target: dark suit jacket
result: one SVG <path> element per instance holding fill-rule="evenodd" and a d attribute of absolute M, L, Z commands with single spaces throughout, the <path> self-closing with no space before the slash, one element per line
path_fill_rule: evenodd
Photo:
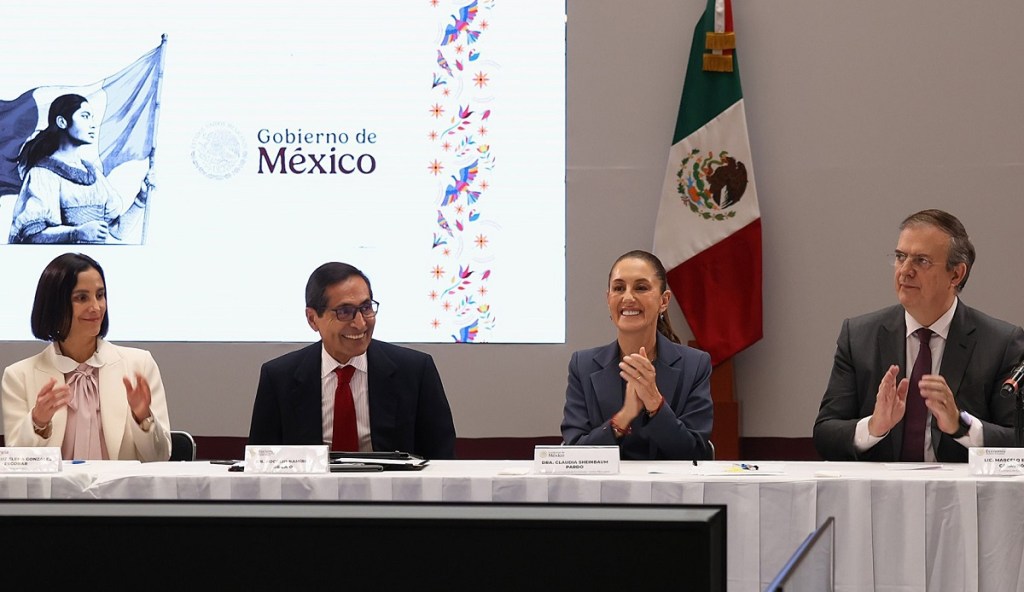
<path fill-rule="evenodd" d="M 617 341 L 605 346 L 575 352 L 570 361 L 563 420 L 561 427 L 564 443 L 571 445 L 620 445 L 620 458 L 641 460 L 684 459 L 705 459 L 711 457 L 708 442 L 712 426 L 713 408 L 710 393 L 711 363 L 709 353 L 674 343 L 658 333 L 657 340 L 656 383 L 665 400 L 665 406 L 651 419 L 643 411 L 632 423 L 633 432 L 617 442 L 609 423 L 612 417 L 622 407 L 625 394 L 625 381 L 619 375 L 619 349 Z"/>
<path fill-rule="evenodd" d="M 899 459 L 903 433 L 903 421 L 899 422 L 882 440 L 865 452 L 859 454 L 854 447 L 855 426 L 859 420 L 872 414 L 880 381 L 891 364 L 900 366 L 899 380 L 907 375 L 905 309 L 897 305 L 845 321 L 838 340 L 832 373 L 814 427 L 814 443 L 820 455 L 827 460 L 895 461 Z M 1000 385 L 1024 352 L 1024 332 L 1021 328 L 993 318 L 967 306 L 960 300 L 957 305 L 950 327 L 939 371 L 954 394 L 957 406 L 982 421 L 985 446 L 1014 446 L 1013 422 L 1014 400 L 999 394 Z M 967 462 L 967 449 L 943 432 L 932 421 L 931 440 L 939 462 Z"/>
<path fill-rule="evenodd" d="M 373 339 L 367 351 L 368 392 L 371 438 L 374 451 L 404 451 L 432 459 L 452 459 L 455 454 L 455 431 L 449 405 L 437 370 L 431 357 L 424 353 L 379 341 Z M 321 366 L 322 346 L 319 342 L 265 363 L 262 368 L 251 421 L 249 445 L 323 445 Z"/>

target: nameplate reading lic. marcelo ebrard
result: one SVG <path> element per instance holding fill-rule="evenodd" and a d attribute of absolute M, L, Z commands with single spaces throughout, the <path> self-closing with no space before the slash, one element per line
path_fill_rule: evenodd
<path fill-rule="evenodd" d="M 1024 448 L 972 447 L 968 449 L 969 474 L 973 476 L 1013 476 L 1024 475 Z"/>
<path fill-rule="evenodd" d="M 0 448 L 0 473 L 53 473 L 61 471 L 61 450 L 57 447 L 12 447 L 10 448 Z"/>
<path fill-rule="evenodd" d="M 535 446 L 534 472 L 546 474 L 619 474 L 619 446 Z"/>
<path fill-rule="evenodd" d="M 245 473 L 305 474 L 312 473 L 327 473 L 329 468 L 328 450 L 326 445 L 293 446 L 250 446 L 245 447 Z"/>

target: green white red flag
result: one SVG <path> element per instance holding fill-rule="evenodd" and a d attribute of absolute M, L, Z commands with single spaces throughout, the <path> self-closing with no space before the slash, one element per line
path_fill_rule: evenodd
<path fill-rule="evenodd" d="M 667 166 L 655 232 L 654 251 L 668 269 L 668 282 L 700 348 L 710 353 L 715 366 L 762 338 L 762 301 L 761 224 L 736 53 L 731 0 L 708 0 L 706 10 L 695 28 L 678 117 Z"/>

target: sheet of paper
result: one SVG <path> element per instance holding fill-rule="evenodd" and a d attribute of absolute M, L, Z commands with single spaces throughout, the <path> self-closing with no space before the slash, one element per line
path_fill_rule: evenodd
<path fill-rule="evenodd" d="M 888 470 L 904 471 L 917 470 L 941 470 L 945 468 L 942 464 L 934 463 L 884 463 L 884 467 Z"/>

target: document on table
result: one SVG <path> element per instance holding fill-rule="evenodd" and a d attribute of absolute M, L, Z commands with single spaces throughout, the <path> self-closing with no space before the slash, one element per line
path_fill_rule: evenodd
<path fill-rule="evenodd" d="M 785 474 L 785 465 L 781 463 L 755 463 L 733 462 L 699 461 L 694 461 L 693 466 L 680 468 L 678 464 L 661 466 L 657 465 L 649 465 L 648 474 L 687 474 L 705 476 L 728 476 L 747 475 L 752 476 L 781 475 Z"/>
<path fill-rule="evenodd" d="M 942 464 L 936 463 L 884 463 L 884 467 L 888 470 L 904 471 L 917 470 L 941 470 L 945 468 Z"/>

